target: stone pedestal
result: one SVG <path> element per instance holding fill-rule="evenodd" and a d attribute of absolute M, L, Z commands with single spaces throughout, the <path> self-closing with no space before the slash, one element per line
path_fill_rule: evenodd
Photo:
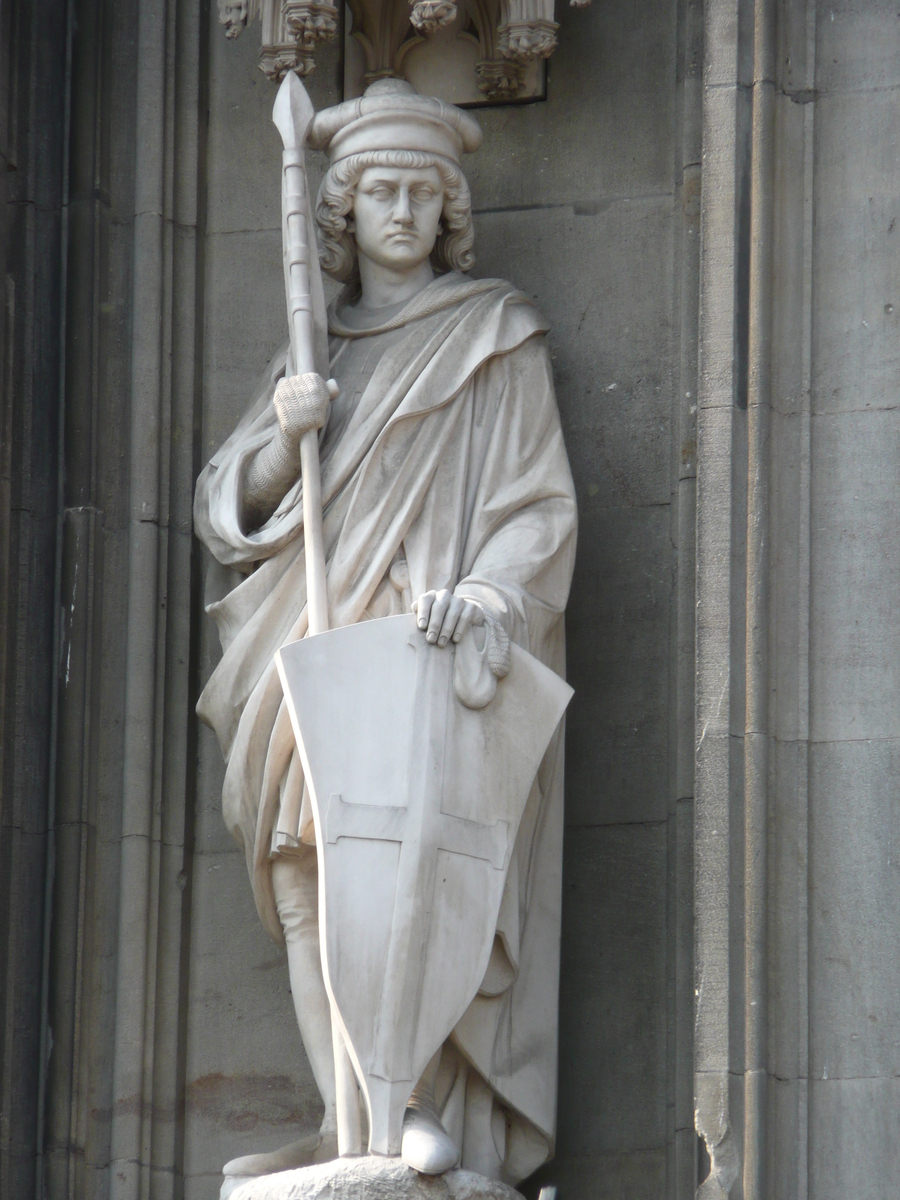
<path fill-rule="evenodd" d="M 513 1188 L 469 1171 L 454 1170 L 440 1176 L 423 1176 L 405 1165 L 400 1158 L 369 1157 L 340 1159 L 324 1164 L 291 1170 L 235 1183 L 233 1190 L 223 1186 L 222 1196 L 232 1200 L 524 1200 Z"/>

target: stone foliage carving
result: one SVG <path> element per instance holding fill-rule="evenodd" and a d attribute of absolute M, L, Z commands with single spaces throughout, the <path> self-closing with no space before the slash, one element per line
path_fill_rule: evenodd
<path fill-rule="evenodd" d="M 352 35 L 362 47 L 366 57 L 365 84 L 387 77 L 404 78 L 404 59 L 413 45 L 454 24 L 463 13 L 462 35 L 477 44 L 479 53 L 475 68 L 477 86 L 486 101 L 501 102 L 515 99 L 522 94 L 528 68 L 536 60 L 549 58 L 556 48 L 558 24 L 554 19 L 554 0 L 439 0 L 347 0 L 353 23 Z M 333 39 L 338 29 L 338 10 L 335 4 L 313 0 L 219 0 L 219 17 L 228 38 L 235 38 L 258 16 L 263 27 L 259 66 L 270 79 L 280 80 L 289 69 L 305 76 L 314 69 L 314 54 L 319 43 Z M 586 8 L 592 0 L 569 0 L 572 8 Z"/>
<path fill-rule="evenodd" d="M 353 20 L 352 36 L 362 45 L 366 60 L 365 83 L 384 77 L 404 77 L 408 53 L 425 38 L 456 23 L 461 38 L 477 45 L 478 53 L 474 69 L 479 92 L 486 100 L 501 101 L 516 99 L 522 91 L 528 66 L 536 59 L 549 57 L 555 48 L 557 24 L 553 19 L 554 0 L 459 0 L 414 0 L 410 10 L 396 0 L 347 0 Z"/>
<path fill-rule="evenodd" d="M 338 25 L 338 10 L 332 3 L 313 0 L 236 0 L 218 0 L 219 19 L 229 40 L 240 36 L 246 26 L 259 16 L 262 26 L 262 42 L 260 52 L 260 68 L 272 81 L 280 81 L 290 69 L 301 75 L 306 75 L 315 69 L 314 53 L 319 43 L 332 40 L 336 36 Z"/>
<path fill-rule="evenodd" d="M 457 15 L 457 5 L 450 0 L 417 0 L 413 3 L 410 15 L 410 21 L 417 31 L 425 35 L 435 32 L 439 28 L 452 25 Z"/>

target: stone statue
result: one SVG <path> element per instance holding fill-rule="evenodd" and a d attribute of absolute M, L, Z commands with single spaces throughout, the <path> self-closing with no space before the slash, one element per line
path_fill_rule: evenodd
<path fill-rule="evenodd" d="M 564 613 L 574 560 L 576 517 L 574 493 L 555 402 L 544 320 L 525 295 L 501 280 L 467 278 L 474 263 L 470 197 L 459 159 L 481 143 L 480 128 L 471 116 L 394 80 L 381 80 L 364 95 L 316 115 L 306 143 L 331 159 L 316 205 L 322 269 L 347 285 L 328 311 L 329 374 L 294 374 L 288 349 L 275 357 L 247 414 L 201 474 L 195 497 L 195 530 L 219 563 L 238 572 L 236 585 L 208 608 L 219 629 L 223 654 L 197 705 L 200 715 L 216 731 L 227 763 L 223 799 L 225 822 L 245 851 L 256 905 L 270 937 L 285 946 L 299 1029 L 326 1108 L 319 1135 L 226 1165 L 232 1180 L 330 1160 L 338 1154 L 338 1040 L 320 944 L 320 859 L 336 838 L 356 836 L 330 824 L 352 808 L 343 794 L 324 795 L 305 776 L 297 707 L 285 694 L 294 646 L 308 632 L 300 444 L 304 433 L 318 429 L 330 633 L 306 639 L 296 650 L 343 637 L 346 679 L 356 670 L 350 626 L 416 614 L 374 630 L 398 638 L 397 661 L 417 635 L 436 671 L 446 669 L 466 711 L 528 727 L 528 714 L 502 718 L 507 672 L 564 672 Z M 481 973 L 452 1028 L 405 1092 L 401 1155 L 410 1166 L 435 1175 L 456 1165 L 515 1185 L 552 1155 L 555 1122 L 563 764 L 562 701 L 542 744 L 514 751 L 529 772 L 514 822 L 493 822 L 513 832 L 492 867 L 502 868 Z M 357 1046 L 347 1044 L 365 1097 L 371 1089 Z M 410 709 L 411 743 L 424 736 L 424 715 Z M 463 779 L 471 764 L 450 761 L 442 770 Z M 458 922 L 475 893 L 459 885 Z"/>

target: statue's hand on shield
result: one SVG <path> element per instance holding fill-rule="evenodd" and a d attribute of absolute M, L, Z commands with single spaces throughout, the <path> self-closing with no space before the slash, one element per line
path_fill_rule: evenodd
<path fill-rule="evenodd" d="M 480 709 L 490 703 L 496 693 L 498 679 L 503 679 L 510 670 L 510 641 L 504 626 L 493 612 L 477 603 L 444 589 L 423 593 L 412 606 L 417 615 L 418 628 L 426 632 L 426 641 L 442 649 L 452 643 L 456 648 L 453 677 L 456 695 L 466 707 Z M 475 634 L 463 640 L 467 632 L 484 626 L 484 634 Z"/>
<path fill-rule="evenodd" d="M 425 592 L 413 603 L 412 608 L 417 615 L 419 629 L 426 631 L 426 641 L 443 649 L 451 641 L 458 644 L 469 627 L 483 625 L 485 618 L 484 610 L 478 604 L 457 596 L 447 589 Z"/>

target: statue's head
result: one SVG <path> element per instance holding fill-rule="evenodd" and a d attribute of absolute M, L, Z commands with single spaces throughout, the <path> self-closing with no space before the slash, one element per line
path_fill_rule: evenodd
<path fill-rule="evenodd" d="M 462 153 L 478 149 L 482 134 L 477 122 L 468 114 L 436 99 L 421 96 L 406 82 L 390 78 L 373 84 L 363 97 L 318 113 L 308 139 L 310 146 L 328 151 L 331 163 L 319 190 L 316 217 L 322 239 L 321 264 L 327 274 L 340 281 L 351 281 L 358 273 L 358 250 L 395 268 L 414 267 L 429 256 L 436 271 L 469 270 L 474 264 L 470 192 L 459 165 Z"/>

